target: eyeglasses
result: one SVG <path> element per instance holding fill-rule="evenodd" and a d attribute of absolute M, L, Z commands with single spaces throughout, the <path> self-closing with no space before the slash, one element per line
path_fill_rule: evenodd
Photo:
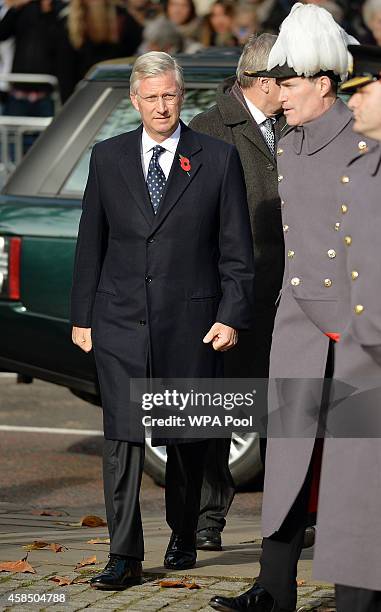
<path fill-rule="evenodd" d="M 136 95 L 138 96 L 147 103 L 153 105 L 158 103 L 159 99 L 160 99 L 164 102 L 169 105 L 173 105 L 176 101 L 178 97 L 183 93 L 181 92 L 177 92 L 175 93 L 164 93 L 163 95 L 159 96 L 155 95 L 147 96 L 141 96 L 141 95 L 137 93 Z"/>

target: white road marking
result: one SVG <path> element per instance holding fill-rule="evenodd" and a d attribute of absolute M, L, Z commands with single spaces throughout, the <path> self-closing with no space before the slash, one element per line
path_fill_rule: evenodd
<path fill-rule="evenodd" d="M 97 430 L 76 429 L 62 428 L 35 427 L 23 426 L 18 426 L 0 425 L 0 431 L 19 432 L 39 433 L 56 434 L 66 435 L 89 436 L 103 436 L 103 431 Z"/>

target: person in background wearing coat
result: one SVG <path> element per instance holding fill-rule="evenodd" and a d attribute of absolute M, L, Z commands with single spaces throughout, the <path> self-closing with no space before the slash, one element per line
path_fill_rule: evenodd
<path fill-rule="evenodd" d="M 270 51 L 276 40 L 276 35 L 263 34 L 249 39 L 239 60 L 236 77 L 232 77 L 223 82 L 217 92 L 216 105 L 192 119 L 190 125 L 193 129 L 236 145 L 243 166 L 247 191 L 252 234 L 254 239 L 256 308 L 254 330 L 240 334 L 240 342 L 234 352 L 226 353 L 224 375 L 228 378 L 268 378 L 271 339 L 276 309 L 276 301 L 281 287 L 284 264 L 284 246 L 276 166 L 276 144 L 280 137 L 285 121 L 281 113 L 281 105 L 279 101 L 279 89 L 274 78 L 245 76 L 245 71 L 266 70 Z M 229 468 L 230 439 L 216 439 L 211 440 L 203 486 L 198 532 L 198 547 L 219 550 L 221 546 L 221 533 L 225 525 L 225 518 L 234 497 L 234 485 Z"/>
<path fill-rule="evenodd" d="M 345 104 L 337 98 L 337 82 L 346 78 L 348 67 L 347 41 L 352 40 L 324 8 L 296 3 L 283 23 L 277 40 L 270 52 L 268 68 L 262 75 L 277 77 L 280 88 L 280 99 L 288 124 L 293 127 L 280 141 L 277 149 L 279 192 L 281 198 L 286 260 L 281 297 L 275 320 L 270 357 L 268 435 L 262 517 L 262 532 L 263 536 L 260 574 L 255 583 L 246 593 L 234 598 L 214 596 L 209 604 L 215 609 L 223 611 L 278 612 L 294 612 L 297 600 L 297 566 L 311 512 L 316 509 L 316 486 L 319 469 L 319 419 L 326 400 L 326 386 L 323 379 L 332 377 L 332 344 L 339 327 L 340 314 L 337 310 L 338 283 L 337 270 L 341 201 L 334 195 L 337 182 L 337 159 L 344 160 L 359 140 L 352 130 L 352 114 Z"/>
<path fill-rule="evenodd" d="M 333 431 L 334 437 L 325 439 L 319 497 L 317 538 L 314 562 L 314 574 L 317 578 L 336 583 L 336 612 L 379 612 L 381 608 L 381 495 L 380 484 L 381 462 L 381 417 L 380 413 L 381 349 L 381 319 L 380 298 L 381 272 L 379 263 L 381 224 L 380 194 L 381 188 L 381 48 L 365 46 L 349 46 L 354 59 L 354 77 L 342 86 L 343 92 L 357 91 L 349 101 L 349 106 L 354 112 L 354 129 L 358 136 L 349 162 L 336 181 L 341 201 L 346 204 L 340 230 L 340 254 L 343 260 L 343 283 L 339 297 L 342 315 L 345 325 L 335 348 L 334 378 L 350 390 L 350 395 L 332 405 L 327 422 L 328 431 Z M 339 410 L 342 414 L 346 429 L 331 429 Z M 348 431 L 348 424 L 354 416 L 354 426 Z M 349 178 L 344 183 L 338 179 L 343 175 Z"/>
<path fill-rule="evenodd" d="M 87 352 L 93 347 L 100 385 L 104 418 L 104 478 L 107 519 L 110 533 L 110 560 L 103 572 L 91 580 L 92 587 L 103 589 L 122 589 L 139 580 L 144 552 L 139 495 L 144 458 L 144 432 L 141 407 L 130 401 L 130 378 L 214 378 L 222 375 L 222 353 L 237 344 L 238 331 L 252 326 L 254 269 L 252 242 L 243 172 L 236 147 L 192 131 L 179 120 L 184 88 L 181 69 L 172 57 L 163 52 L 152 52 L 141 56 L 135 62 L 130 81 L 130 94 L 133 105 L 140 113 L 143 125 L 136 130 L 99 143 L 93 148 L 78 237 L 72 295 L 73 342 Z M 196 441 L 167 439 L 166 518 L 173 532 L 163 561 L 167 569 L 185 569 L 193 567 L 196 561 L 196 533 L 204 465 L 209 440 Z"/>

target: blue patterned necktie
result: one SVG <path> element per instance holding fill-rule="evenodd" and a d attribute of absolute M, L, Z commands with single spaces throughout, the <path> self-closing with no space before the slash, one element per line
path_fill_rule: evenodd
<path fill-rule="evenodd" d="M 262 124 L 265 129 L 264 137 L 267 145 L 273 156 L 275 152 L 275 138 L 273 126 L 273 121 L 269 118 L 262 122 Z"/>
<path fill-rule="evenodd" d="M 153 147 L 153 151 L 151 159 L 149 163 L 146 181 L 154 213 L 156 214 L 157 212 L 166 182 L 166 177 L 159 163 L 159 157 L 165 150 L 162 146 L 158 145 Z"/>

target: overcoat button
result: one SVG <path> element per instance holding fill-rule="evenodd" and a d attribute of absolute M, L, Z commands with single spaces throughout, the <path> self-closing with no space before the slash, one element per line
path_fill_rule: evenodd
<path fill-rule="evenodd" d="M 283 149 L 282 148 L 278 148 L 277 150 L 277 154 L 278 156 L 282 154 L 283 153 Z"/>
<path fill-rule="evenodd" d="M 147 283 L 150 283 L 152 280 L 153 279 L 149 276 L 146 276 L 145 279 Z"/>
<path fill-rule="evenodd" d="M 289 228 L 290 227 L 286 224 L 284 225 L 283 226 L 283 230 L 286 234 L 288 232 Z"/>
<path fill-rule="evenodd" d="M 364 310 L 364 306 L 360 304 L 356 305 L 354 309 L 355 313 L 359 315 L 360 313 L 361 315 Z"/>
<path fill-rule="evenodd" d="M 139 323 L 141 326 L 145 326 L 146 324 L 146 320 L 140 320 Z"/>
<path fill-rule="evenodd" d="M 342 204 L 341 206 L 341 210 L 342 214 L 343 214 L 347 213 L 348 209 L 348 206 L 346 204 Z"/>
<path fill-rule="evenodd" d="M 273 169 L 274 171 L 274 166 L 272 164 L 268 164 L 267 167 L 267 169 L 272 171 Z"/>
<path fill-rule="evenodd" d="M 287 254 L 288 258 L 293 258 L 295 254 L 295 251 L 291 250 L 290 251 L 289 249 Z"/>
<path fill-rule="evenodd" d="M 327 252 L 328 257 L 331 258 L 335 258 L 336 256 L 336 251 L 333 249 L 329 249 Z"/>
<path fill-rule="evenodd" d="M 301 282 L 300 278 L 296 277 L 295 277 L 291 279 L 291 284 L 294 286 L 298 286 Z"/>
<path fill-rule="evenodd" d="M 149 238 L 148 241 L 148 243 L 152 243 L 156 241 L 155 240 L 154 238 Z"/>
<path fill-rule="evenodd" d="M 341 182 L 344 184 L 346 184 L 350 182 L 350 181 L 349 177 L 344 175 L 344 176 L 341 177 Z"/>
<path fill-rule="evenodd" d="M 324 286 L 327 287 L 331 287 L 332 285 L 332 280 L 328 278 L 324 279 Z"/>
<path fill-rule="evenodd" d="M 350 246 L 352 242 L 352 237 L 348 235 L 344 237 L 344 241 L 347 246 Z"/>
<path fill-rule="evenodd" d="M 339 231 L 340 227 L 340 222 L 336 222 L 334 228 L 336 231 Z"/>
<path fill-rule="evenodd" d="M 356 280 L 357 279 L 359 275 L 358 271 L 354 270 L 351 272 L 351 276 L 352 280 Z"/>
<path fill-rule="evenodd" d="M 278 182 L 281 182 L 283 179 L 283 175 L 278 175 Z"/>

